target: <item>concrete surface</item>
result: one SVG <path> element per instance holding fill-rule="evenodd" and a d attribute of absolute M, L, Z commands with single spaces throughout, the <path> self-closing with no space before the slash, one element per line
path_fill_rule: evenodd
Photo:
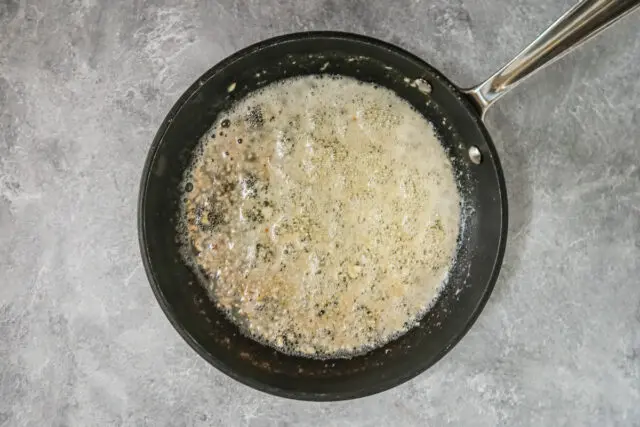
<path fill-rule="evenodd" d="M 640 61 L 639 14 L 630 17 L 566 59 L 543 71 L 500 102 L 488 115 L 488 125 L 501 153 L 510 192 L 510 238 L 503 272 L 493 296 L 475 327 L 447 357 L 426 373 L 396 389 L 362 400 L 329 404 L 302 403 L 272 397 L 240 385 L 211 368 L 182 341 L 157 306 L 141 267 L 136 236 L 136 201 L 140 172 L 151 140 L 164 115 L 186 87 L 214 63 L 243 46 L 278 33 L 311 29 L 341 29 L 379 37 L 410 49 L 465 86 L 481 80 L 520 49 L 574 1 L 566 0 L 336 1 L 198 1 L 0 0 L 0 426 L 392 426 L 640 425 Z"/>

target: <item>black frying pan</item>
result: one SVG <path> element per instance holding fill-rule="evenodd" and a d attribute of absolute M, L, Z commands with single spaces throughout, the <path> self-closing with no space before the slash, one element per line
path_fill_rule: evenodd
<path fill-rule="evenodd" d="M 507 200 L 505 183 L 497 153 L 482 120 L 483 113 L 494 100 L 533 71 L 597 32 L 638 5 L 638 1 L 608 1 L 588 0 L 573 8 L 514 60 L 486 82 L 471 90 L 462 90 L 425 62 L 398 47 L 370 38 L 347 33 L 319 32 L 292 34 L 267 40 L 240 51 L 210 69 L 187 90 L 170 111 L 155 137 L 143 171 L 139 203 L 139 237 L 144 265 L 154 293 L 170 321 L 186 341 L 206 360 L 231 377 L 257 389 L 285 397 L 310 400 L 338 400 L 365 396 L 393 387 L 417 375 L 435 363 L 457 343 L 471 326 L 487 301 L 497 278 L 505 249 L 507 230 Z M 321 360 L 286 355 L 247 338 L 217 310 L 194 274 L 182 261 L 176 236 L 176 221 L 181 196 L 179 185 L 198 141 L 220 114 L 249 93 L 283 78 L 320 73 L 345 75 L 387 87 L 409 102 L 434 125 L 457 173 L 457 182 L 462 198 L 474 214 L 465 216 L 460 233 L 461 244 L 446 287 L 433 307 L 416 327 L 387 345 L 351 359 Z M 227 92 L 233 83 L 236 90 Z M 418 78 L 421 84 L 412 84 Z"/>

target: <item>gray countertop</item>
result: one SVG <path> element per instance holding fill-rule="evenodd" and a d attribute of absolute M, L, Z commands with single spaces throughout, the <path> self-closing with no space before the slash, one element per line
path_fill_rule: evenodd
<path fill-rule="evenodd" d="M 477 82 L 506 61 L 574 2 L 569 0 L 336 1 L 197 1 L 1 0 L 0 5 L 0 426 L 91 426 L 95 425 L 160 426 L 235 426 L 548 425 L 640 426 L 640 14 L 632 15 L 572 55 L 542 71 L 499 102 L 488 114 L 487 123 L 501 154 L 509 191 L 510 211 L 509 241 L 502 274 L 482 316 L 461 343 L 432 369 L 394 390 L 356 401 L 322 404 L 290 401 L 260 393 L 231 380 L 207 364 L 174 331 L 154 299 L 139 259 L 136 225 L 136 202 L 141 169 L 155 131 L 178 96 L 206 69 L 238 49 L 269 36 L 309 29 L 337 29 L 373 35 L 412 50 L 462 86 Z"/>

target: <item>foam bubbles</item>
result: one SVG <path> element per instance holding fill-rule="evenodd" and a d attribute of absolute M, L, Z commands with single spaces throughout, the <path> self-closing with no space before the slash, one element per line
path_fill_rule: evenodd
<path fill-rule="evenodd" d="M 322 75 L 290 79 L 267 86 L 238 102 L 231 110 L 220 116 L 201 142 L 183 182 L 182 221 L 178 227 L 183 239 L 184 257 L 201 276 L 216 305 L 248 335 L 283 352 L 317 358 L 350 357 L 385 344 L 413 327 L 436 299 L 453 259 L 460 220 L 460 201 L 450 163 L 431 126 L 416 110 L 389 90 L 346 77 Z"/>

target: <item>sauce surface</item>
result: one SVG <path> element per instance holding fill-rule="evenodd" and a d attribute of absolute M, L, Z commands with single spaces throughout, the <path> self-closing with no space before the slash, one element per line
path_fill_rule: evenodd
<path fill-rule="evenodd" d="M 460 219 L 460 199 L 450 162 L 431 125 L 412 106 L 389 90 L 346 77 L 310 76 L 277 82 L 251 94 L 219 118 L 202 140 L 191 168 L 185 174 L 181 226 L 185 259 L 201 273 L 211 298 L 244 333 L 283 352 L 320 358 L 353 356 L 382 345 L 413 327 L 436 299 L 455 255 Z"/>

